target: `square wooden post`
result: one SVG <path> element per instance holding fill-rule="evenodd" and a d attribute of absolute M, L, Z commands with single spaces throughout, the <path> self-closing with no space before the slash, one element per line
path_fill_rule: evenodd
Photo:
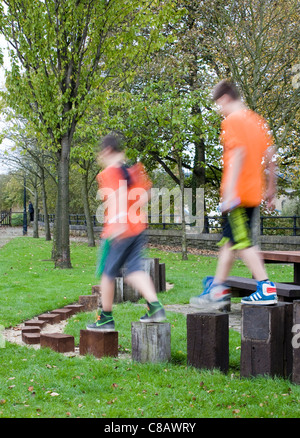
<path fill-rule="evenodd" d="M 199 368 L 211 369 L 218 368 L 223 372 L 227 372 L 229 365 L 229 318 L 227 313 L 201 313 L 187 314 L 187 361 L 189 365 Z"/>
<path fill-rule="evenodd" d="M 240 370 L 241 376 L 246 377 L 261 375 L 280 376 L 284 376 L 291 365 L 287 365 L 287 352 L 289 347 L 286 342 L 285 318 L 286 308 L 285 303 L 280 303 L 268 306 L 262 305 L 242 305 L 242 322 L 241 351 L 241 365 Z"/>
<path fill-rule="evenodd" d="M 80 355 L 84 355 L 89 354 L 93 355 L 98 358 L 105 356 L 109 356 L 118 357 L 118 331 L 110 331 L 104 332 L 104 331 L 80 330 L 80 343 L 79 347 Z"/>

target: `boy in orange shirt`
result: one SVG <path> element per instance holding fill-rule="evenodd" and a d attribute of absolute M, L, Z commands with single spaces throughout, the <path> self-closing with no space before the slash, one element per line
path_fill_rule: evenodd
<path fill-rule="evenodd" d="M 148 192 L 151 187 L 151 183 L 142 164 L 138 163 L 130 168 L 125 165 L 125 157 L 120 147 L 120 139 L 113 135 L 108 135 L 102 140 L 101 149 L 98 158 L 104 170 L 96 176 L 100 190 L 106 199 L 106 215 L 102 235 L 103 257 L 100 263 L 102 306 L 102 310 L 96 322 L 87 326 L 88 330 L 106 331 L 115 329 L 114 319 L 112 313 L 113 300 L 114 296 L 115 278 L 119 275 L 121 269 L 125 264 L 126 270 L 125 281 L 131 286 L 139 291 L 148 303 L 148 311 L 139 321 L 144 322 L 159 322 L 165 320 L 165 312 L 157 297 L 156 291 L 150 276 L 143 271 L 142 254 L 145 242 L 146 217 L 140 209 L 148 200 Z"/>
<path fill-rule="evenodd" d="M 221 183 L 221 209 L 224 217 L 223 238 L 219 244 L 221 248 L 215 277 L 206 277 L 203 282 L 204 286 L 204 291 L 201 295 L 191 298 L 190 303 L 197 306 L 210 305 L 217 308 L 223 306 L 230 298 L 230 291 L 226 284 L 226 280 L 228 276 L 236 255 L 239 255 L 248 267 L 257 281 L 257 290 L 248 297 L 242 298 L 241 303 L 246 304 L 268 305 L 277 303 L 276 285 L 270 282 L 263 263 L 256 247 L 253 246 L 251 239 L 251 224 L 255 208 L 260 205 L 265 184 L 264 177 L 264 170 L 268 177 L 266 182 L 265 199 L 271 207 L 276 192 L 274 156 L 275 152 L 272 139 L 269 133 L 265 120 L 255 113 L 245 107 L 234 84 L 227 81 L 221 81 L 215 88 L 212 99 L 217 103 L 224 118 L 221 125 L 221 139 L 223 146 L 223 169 Z"/>

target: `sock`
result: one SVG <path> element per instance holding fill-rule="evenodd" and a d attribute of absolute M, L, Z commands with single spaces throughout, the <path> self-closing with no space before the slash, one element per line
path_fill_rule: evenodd
<path fill-rule="evenodd" d="M 154 310 L 163 306 L 161 304 L 159 301 L 155 301 L 155 302 L 148 303 L 150 310 Z"/>
<path fill-rule="evenodd" d="M 101 311 L 102 315 L 103 315 L 107 317 L 112 316 L 112 311 L 103 311 L 102 309 L 102 313 Z"/>

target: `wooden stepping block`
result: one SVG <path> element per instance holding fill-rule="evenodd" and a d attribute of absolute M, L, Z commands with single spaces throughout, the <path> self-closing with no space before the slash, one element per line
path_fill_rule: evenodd
<path fill-rule="evenodd" d="M 70 352 L 74 351 L 75 347 L 74 341 L 74 337 L 73 336 L 60 333 L 41 333 L 40 341 L 41 347 L 47 347 L 57 352 L 63 353 Z"/>
<path fill-rule="evenodd" d="M 291 370 L 291 350 L 292 318 L 289 316 L 292 303 L 280 303 L 269 306 L 259 305 L 242 305 L 242 317 L 241 356 L 240 374 L 244 377 L 263 375 L 278 376 L 287 377 Z"/>
<path fill-rule="evenodd" d="M 39 319 L 46 322 L 47 323 L 52 325 L 60 322 L 61 318 L 60 314 L 52 313 L 46 313 L 38 316 L 38 320 Z"/>
<path fill-rule="evenodd" d="M 27 344 L 39 344 L 40 342 L 40 333 L 23 333 L 22 331 L 22 341 Z"/>
<path fill-rule="evenodd" d="M 102 302 L 101 287 L 100 285 L 96 285 L 92 286 L 92 295 L 95 295 L 97 298 L 97 303 L 98 307 L 100 307 L 102 306 Z"/>
<path fill-rule="evenodd" d="M 98 308 L 98 297 L 95 295 L 81 295 L 83 296 L 79 296 L 79 304 L 84 306 L 84 310 L 86 311 L 90 311 L 94 310 Z"/>
<path fill-rule="evenodd" d="M 42 328 L 46 325 L 46 321 L 40 320 L 27 320 L 29 321 L 25 321 L 24 324 L 26 326 L 36 326 Z"/>
<path fill-rule="evenodd" d="M 144 363 L 147 362 L 152 362 L 152 363 L 168 361 L 171 357 L 171 327 L 169 323 L 154 323 L 132 322 L 131 326 L 132 344 L 132 359 L 136 361 Z"/>
<path fill-rule="evenodd" d="M 98 358 L 106 356 L 118 357 L 118 332 L 116 331 L 99 332 L 88 330 L 80 330 L 80 340 L 79 349 L 80 355 L 84 355 L 89 354 L 93 355 Z"/>
<path fill-rule="evenodd" d="M 56 309 L 52 311 L 50 312 L 52 313 L 61 315 L 60 316 L 60 320 L 65 320 L 69 318 L 69 317 L 73 315 L 73 313 L 72 309 L 60 308 L 61 309 Z"/>
<path fill-rule="evenodd" d="M 79 312 L 84 311 L 84 305 L 80 304 L 71 304 L 73 305 L 68 305 L 63 308 L 71 309 L 73 311 L 73 315 Z"/>
<path fill-rule="evenodd" d="M 40 327 L 36 326 L 27 326 L 21 329 L 22 334 L 25 333 L 40 333 L 41 329 Z"/>
<path fill-rule="evenodd" d="M 229 367 L 229 319 L 227 313 L 201 313 L 187 314 L 187 363 L 197 368 L 210 369 L 218 368 L 223 372 L 227 372 Z"/>

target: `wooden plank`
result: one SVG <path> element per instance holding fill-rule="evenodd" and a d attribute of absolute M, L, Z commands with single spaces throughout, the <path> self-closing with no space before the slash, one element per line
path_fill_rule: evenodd
<path fill-rule="evenodd" d="M 286 263 L 300 263 L 300 251 L 260 251 L 259 253 L 262 258 L 266 261 L 270 260 L 271 261 L 281 262 Z"/>
<path fill-rule="evenodd" d="M 256 280 L 248 278 L 240 277 L 236 277 L 228 277 L 226 284 L 230 287 L 246 291 L 250 294 L 256 290 Z M 275 282 L 277 290 L 277 295 L 290 298 L 300 298 L 300 285 L 296 285 L 292 283 L 279 283 Z"/>

